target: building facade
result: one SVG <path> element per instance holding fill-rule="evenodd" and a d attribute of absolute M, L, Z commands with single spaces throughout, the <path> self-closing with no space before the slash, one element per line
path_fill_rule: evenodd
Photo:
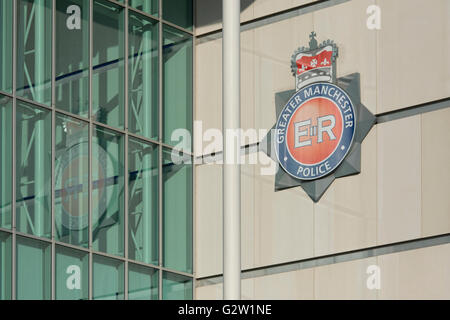
<path fill-rule="evenodd" d="M 211 144 L 222 131 L 222 0 L 0 0 L 0 299 L 222 299 L 222 146 Z M 242 299 L 450 299 L 450 88 L 450 1 L 442 0 L 338 0 L 241 0 L 241 125 L 243 129 L 241 179 Z M 359 74 L 361 102 L 377 119 L 361 145 L 360 173 L 335 180 L 317 202 L 300 187 L 275 192 L 278 165 L 262 151 L 263 139 L 277 121 L 277 95 L 297 87 L 291 72 L 292 53 L 310 42 L 313 31 L 318 41 L 332 40 L 340 50 L 336 63 L 336 78 Z"/>
<path fill-rule="evenodd" d="M 276 94 L 295 89 L 295 80 L 291 72 L 291 56 L 300 47 L 307 47 L 313 30 L 318 42 L 333 40 L 339 49 L 337 60 L 337 78 L 359 73 L 361 102 L 377 118 L 377 122 L 361 144 L 361 174 L 336 179 L 316 204 L 301 187 L 275 192 L 274 162 L 254 146 L 265 137 L 248 134 L 242 142 L 246 152 L 243 158 L 241 203 L 242 213 L 242 297 L 249 299 L 450 299 L 450 203 L 448 195 L 450 188 L 450 65 L 447 57 L 450 50 L 450 1 L 394 0 L 367 0 L 295 1 L 243 0 L 241 14 L 241 125 L 243 129 L 270 130 L 277 121 Z M 222 167 L 217 164 L 196 166 L 196 233 L 196 299 L 220 299 L 222 295 Z M 204 133 L 210 128 L 221 128 L 221 58 L 222 46 L 220 1 L 198 0 L 196 8 L 196 90 L 195 119 L 202 120 Z"/>
<path fill-rule="evenodd" d="M 63 0 L 1 0 L 0 5 L 1 78 L 0 83 L 1 150 L 0 233 L 0 299 L 191 299 L 193 294 L 193 250 L 192 219 L 193 165 L 173 163 L 171 133 L 175 127 L 190 130 L 192 125 L 193 89 L 193 7 L 191 1 L 151 0 L 147 1 Z M 188 150 L 181 158 L 192 157 Z"/>

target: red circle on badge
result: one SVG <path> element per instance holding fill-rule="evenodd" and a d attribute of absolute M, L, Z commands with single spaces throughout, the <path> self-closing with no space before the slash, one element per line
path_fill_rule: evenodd
<path fill-rule="evenodd" d="M 341 113 L 338 106 L 333 102 L 325 98 L 313 98 L 302 105 L 295 111 L 289 122 L 287 132 L 287 146 L 290 153 L 293 158 L 302 164 L 308 165 L 312 165 L 320 163 L 329 157 L 335 150 L 341 140 L 343 129 L 343 121 Z"/>

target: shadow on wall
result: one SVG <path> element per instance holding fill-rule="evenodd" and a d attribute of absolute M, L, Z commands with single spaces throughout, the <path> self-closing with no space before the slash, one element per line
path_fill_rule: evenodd
<path fill-rule="evenodd" d="M 196 27 L 201 27 L 210 25 L 221 22 L 222 18 L 222 0 L 196 0 L 197 12 Z M 241 0 L 241 12 L 248 8 L 256 0 Z"/>

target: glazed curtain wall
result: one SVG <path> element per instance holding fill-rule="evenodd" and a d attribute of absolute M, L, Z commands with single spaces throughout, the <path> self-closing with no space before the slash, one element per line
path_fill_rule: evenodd
<path fill-rule="evenodd" d="M 193 277 L 193 181 L 192 166 L 188 164 L 174 165 L 172 154 L 177 141 L 171 141 L 171 132 L 179 127 L 192 131 L 193 45 L 192 1 L 144 0 L 113 1 L 99 0 L 0 0 L 0 299 L 192 299 Z M 191 154 L 178 155 L 190 159 Z"/>

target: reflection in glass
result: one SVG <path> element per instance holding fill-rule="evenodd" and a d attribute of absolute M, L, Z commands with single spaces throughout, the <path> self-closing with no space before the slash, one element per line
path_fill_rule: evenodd
<path fill-rule="evenodd" d="M 185 277 L 180 275 L 164 272 L 163 275 L 163 300 L 193 300 L 193 282 L 191 278 Z"/>
<path fill-rule="evenodd" d="M 164 95 L 164 108 L 163 112 L 164 124 L 164 135 L 163 139 L 166 144 L 177 145 L 180 141 L 172 141 L 172 133 L 177 129 L 185 129 L 192 133 L 192 108 L 193 98 L 192 94 L 193 90 L 193 69 L 192 60 L 193 56 L 192 45 L 192 37 L 187 34 L 169 26 L 164 26 L 163 32 L 164 36 L 164 47 L 163 51 L 164 59 L 163 87 Z M 184 141 L 190 146 L 191 142 Z"/>
<path fill-rule="evenodd" d="M 193 21 L 193 0 L 163 0 L 162 9 L 163 7 L 163 19 L 172 23 L 179 26 L 192 31 Z"/>
<path fill-rule="evenodd" d="M 57 114 L 55 118 L 56 122 L 55 135 L 55 234 L 57 241 L 64 242 L 75 245 L 88 246 L 89 204 L 89 164 L 88 125 L 80 120 Z"/>
<path fill-rule="evenodd" d="M 12 99 L 2 95 L 0 95 L 0 181 L 0 227 L 11 229 L 12 211 L 11 213 L 12 195 Z"/>
<path fill-rule="evenodd" d="M 134 8 L 153 15 L 158 15 L 158 0 L 129 0 L 128 2 L 130 6 Z"/>
<path fill-rule="evenodd" d="M 158 300 L 158 271 L 154 269 L 130 263 L 129 265 L 128 284 L 128 300 Z"/>
<path fill-rule="evenodd" d="M 151 19 L 130 11 L 129 18 L 129 112 L 129 131 L 152 139 L 157 139 L 158 135 L 158 40 L 158 24 Z"/>
<path fill-rule="evenodd" d="M 18 0 L 17 7 L 17 94 L 28 99 L 44 104 L 51 105 L 51 99 L 52 56 L 52 0 Z"/>
<path fill-rule="evenodd" d="M 51 112 L 33 106 L 29 104 L 17 101 L 16 124 L 16 227 L 18 231 L 38 236 L 50 238 L 51 234 L 51 118 Z"/>
<path fill-rule="evenodd" d="M 0 300 L 11 300 L 11 289 L 12 275 L 11 271 L 12 265 L 12 256 L 11 252 L 12 246 L 11 235 L 1 232 L 0 233 Z"/>
<path fill-rule="evenodd" d="M 21 237 L 17 237 L 16 248 L 17 252 L 16 265 L 16 296 L 18 300 L 49 300 L 51 297 L 51 245 L 44 242 Z"/>
<path fill-rule="evenodd" d="M 56 273 L 55 280 L 56 300 L 88 300 L 88 276 L 89 272 L 88 253 L 59 246 L 56 246 L 55 261 L 55 269 Z"/>
<path fill-rule="evenodd" d="M 174 155 L 173 159 L 170 151 L 164 149 L 163 178 L 163 262 L 165 267 L 171 269 L 188 273 L 192 273 L 192 255 L 193 237 L 192 233 L 193 223 L 193 205 L 192 201 L 193 197 L 193 188 L 192 165 L 188 164 L 179 164 L 173 163 L 183 160 Z"/>
<path fill-rule="evenodd" d="M 102 256 L 94 255 L 93 258 L 93 300 L 120 300 L 124 299 L 124 266 L 123 262 Z"/>
<path fill-rule="evenodd" d="M 114 127 L 123 128 L 124 126 L 125 77 L 124 58 L 125 51 L 124 34 L 124 9 L 120 6 L 104 0 L 94 0 L 93 33 L 93 99 L 92 103 L 93 107 L 93 119 L 97 121 Z"/>
<path fill-rule="evenodd" d="M 89 98 L 89 0 L 58 0 L 56 3 L 56 49 L 55 69 L 56 67 L 55 92 L 56 99 L 55 104 L 57 108 L 79 115 L 86 117 L 88 116 Z"/>
<path fill-rule="evenodd" d="M 13 65 L 12 60 L 13 50 L 13 4 L 14 2 L 10 0 L 0 0 L 0 90 L 7 92 L 12 92 L 12 71 Z"/>
<path fill-rule="evenodd" d="M 123 136 L 117 134 L 109 130 L 98 127 L 96 127 L 93 134 L 92 157 L 92 202 L 93 246 L 94 250 L 116 255 L 123 256 L 124 252 L 124 147 Z"/>
<path fill-rule="evenodd" d="M 129 163 L 129 240 L 129 258 L 135 260 L 151 264 L 158 265 L 158 169 L 158 151 L 157 147 L 129 137 L 128 165 Z"/>

